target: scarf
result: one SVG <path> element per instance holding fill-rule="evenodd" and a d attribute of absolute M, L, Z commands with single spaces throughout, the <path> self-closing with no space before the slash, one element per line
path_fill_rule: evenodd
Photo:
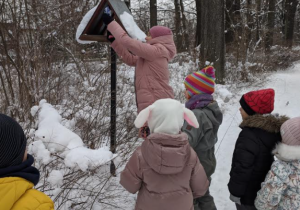
<path fill-rule="evenodd" d="M 213 101 L 213 96 L 209 94 L 196 94 L 198 95 L 194 95 L 186 102 L 185 107 L 191 110 L 199 108 L 201 108 L 205 107 Z"/>

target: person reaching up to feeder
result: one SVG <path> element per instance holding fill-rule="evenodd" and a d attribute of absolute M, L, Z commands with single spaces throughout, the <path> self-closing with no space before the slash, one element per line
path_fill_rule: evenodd
<path fill-rule="evenodd" d="M 172 88 L 169 84 L 169 79 L 170 75 L 168 67 L 169 61 L 174 58 L 177 52 L 171 29 L 161 26 L 155 26 L 150 29 L 147 37 L 146 38 L 146 43 L 130 38 L 128 34 L 123 29 L 113 18 L 110 12 L 105 12 L 103 16 L 103 21 L 107 28 L 108 32 L 107 35 L 108 39 L 111 43 L 111 47 L 115 50 L 119 57 L 129 66 L 135 66 L 135 90 L 138 113 L 159 99 L 168 98 L 174 99 L 174 93 Z M 149 130 L 147 126 L 143 126 L 142 130 L 146 130 L 146 135 L 149 135 Z M 105 11 L 109 10 L 107 7 Z"/>

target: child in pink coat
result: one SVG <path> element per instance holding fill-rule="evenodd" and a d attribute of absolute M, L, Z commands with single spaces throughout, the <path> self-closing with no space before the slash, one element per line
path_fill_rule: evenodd
<path fill-rule="evenodd" d="M 112 42 L 111 46 L 122 60 L 128 65 L 135 67 L 135 85 L 138 113 L 159 99 L 168 98 L 174 98 L 173 90 L 169 84 L 169 76 L 168 64 L 171 59 L 173 59 L 176 54 L 176 47 L 174 43 L 173 36 L 171 29 L 161 26 L 155 26 L 150 29 L 148 37 L 146 37 L 146 43 L 130 38 L 121 26 L 108 14 L 103 14 L 103 21 L 107 26 L 107 30 L 114 36 L 108 39 Z"/>
<path fill-rule="evenodd" d="M 194 210 L 193 199 L 204 195 L 208 189 L 209 183 L 205 172 L 194 150 L 190 147 L 187 134 L 181 132 L 181 128 L 185 119 L 193 127 L 199 127 L 197 120 L 193 112 L 183 107 L 181 103 L 173 99 L 160 99 L 145 109 L 140 112 L 135 121 L 135 125 L 139 128 L 148 122 L 151 134 L 147 138 L 135 151 L 121 174 L 120 184 L 131 193 L 138 193 L 135 210 Z"/>

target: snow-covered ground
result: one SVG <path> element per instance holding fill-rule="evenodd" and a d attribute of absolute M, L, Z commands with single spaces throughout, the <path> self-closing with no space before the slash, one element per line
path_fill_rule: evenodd
<path fill-rule="evenodd" d="M 219 140 L 216 146 L 216 150 L 217 166 L 216 171 L 212 178 L 211 193 L 214 197 L 218 210 L 234 210 L 235 208 L 233 203 L 229 199 L 229 194 L 227 186 L 229 179 L 229 175 L 232 159 L 232 155 L 236 140 L 240 131 L 239 125 L 241 121 L 241 117 L 239 111 L 239 100 L 242 94 L 248 91 L 264 88 L 273 88 L 275 91 L 275 106 L 274 113 L 284 114 L 290 117 L 295 117 L 300 116 L 300 92 L 299 94 L 300 86 L 300 63 L 296 63 L 295 66 L 287 70 L 277 72 L 269 76 L 266 83 L 262 86 L 258 87 L 254 85 L 250 87 L 240 90 L 239 93 L 235 93 L 233 98 L 226 105 L 223 124 L 221 126 L 218 134 Z"/>
<path fill-rule="evenodd" d="M 64 189 L 67 182 L 74 171 L 79 174 L 86 173 L 82 179 L 80 178 L 76 181 L 76 185 L 86 187 L 81 191 L 75 187 L 69 196 L 75 200 L 77 194 L 84 195 L 79 200 L 90 201 L 94 198 L 84 194 L 87 190 L 94 189 L 94 186 L 102 186 L 103 180 L 98 180 L 98 176 L 104 179 L 108 175 L 109 165 L 102 165 L 114 158 L 117 169 L 117 177 L 110 177 L 108 186 L 101 192 L 101 196 L 92 195 L 100 201 L 92 204 L 93 210 L 99 210 L 103 209 L 110 210 L 118 209 L 131 210 L 134 208 L 136 196 L 128 193 L 119 184 L 120 173 L 124 167 L 123 162 L 126 159 L 120 153 L 117 157 L 111 154 L 105 146 L 98 149 L 92 150 L 88 148 L 77 134 L 73 133 L 75 124 L 72 119 L 68 120 L 63 118 L 56 109 L 61 106 L 53 106 L 42 100 L 39 105 L 32 108 L 31 114 L 36 117 L 38 129 L 30 131 L 30 136 L 36 140 L 29 145 L 29 152 L 35 156 L 36 160 L 36 166 L 41 169 L 41 165 L 54 164 L 58 156 L 60 159 L 59 164 L 49 168 L 51 173 L 42 172 L 45 176 L 44 181 L 39 184 L 48 189 L 47 192 L 53 199 L 57 199 L 61 198 L 60 194 Z M 239 126 L 241 119 L 239 112 L 239 100 L 242 94 L 249 91 L 265 88 L 275 88 L 275 112 L 292 117 L 300 116 L 300 111 L 299 106 L 300 96 L 299 92 L 300 84 L 300 62 L 289 69 L 273 73 L 263 74 L 252 84 L 217 85 L 214 96 L 224 113 L 224 119 L 218 134 L 219 140 L 216 146 L 217 168 L 212 180 L 211 189 L 211 193 L 214 197 L 218 210 L 235 210 L 234 204 L 229 199 L 229 194 L 227 186 L 231 164 L 233 149 L 240 130 Z M 184 90 L 183 80 L 190 73 L 198 70 L 197 62 L 192 61 L 192 58 L 187 57 L 188 62 L 179 63 L 175 62 L 169 65 L 171 78 L 170 83 L 174 90 L 176 98 L 184 102 L 183 90 Z M 134 74 L 134 69 L 125 65 L 120 65 L 118 73 L 122 81 L 131 81 L 130 84 L 124 84 L 122 91 L 127 94 L 125 98 L 128 97 L 134 101 L 134 90 L 132 86 Z M 135 117 L 135 107 L 134 102 L 124 108 L 132 111 L 132 117 Z M 135 141 L 133 140 L 129 146 L 134 148 L 141 144 L 142 140 Z M 73 204 L 70 202 L 65 204 L 61 209 L 66 210 Z M 123 109 L 118 109 L 118 115 L 122 112 Z M 93 171 L 94 175 L 89 175 L 91 169 Z M 120 152 L 120 148 L 118 148 L 116 153 Z M 59 202 L 55 202 L 57 207 Z"/>

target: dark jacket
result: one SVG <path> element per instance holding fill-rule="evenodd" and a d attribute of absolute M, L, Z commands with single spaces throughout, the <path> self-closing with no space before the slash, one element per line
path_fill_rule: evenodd
<path fill-rule="evenodd" d="M 254 201 L 263 181 L 271 166 L 274 160 L 274 157 L 272 151 L 277 143 L 281 141 L 280 130 L 281 125 L 288 119 L 286 116 L 264 115 L 260 115 L 256 115 L 250 116 L 243 121 L 240 126 L 242 129 L 236 142 L 232 162 L 232 166 L 230 174 L 230 180 L 228 185 L 230 193 L 235 196 L 241 198 L 241 204 L 246 205 L 254 205 Z"/>
<path fill-rule="evenodd" d="M 188 136 L 190 145 L 196 152 L 199 159 L 205 170 L 208 178 L 215 172 L 216 162 L 214 154 L 214 146 L 218 139 L 217 135 L 219 127 L 221 124 L 223 119 L 223 115 L 219 107 L 217 102 L 213 102 L 202 108 L 198 108 L 191 110 L 195 115 L 197 119 L 199 124 L 199 128 L 192 127 L 185 121 L 181 131 L 185 132 Z"/>

